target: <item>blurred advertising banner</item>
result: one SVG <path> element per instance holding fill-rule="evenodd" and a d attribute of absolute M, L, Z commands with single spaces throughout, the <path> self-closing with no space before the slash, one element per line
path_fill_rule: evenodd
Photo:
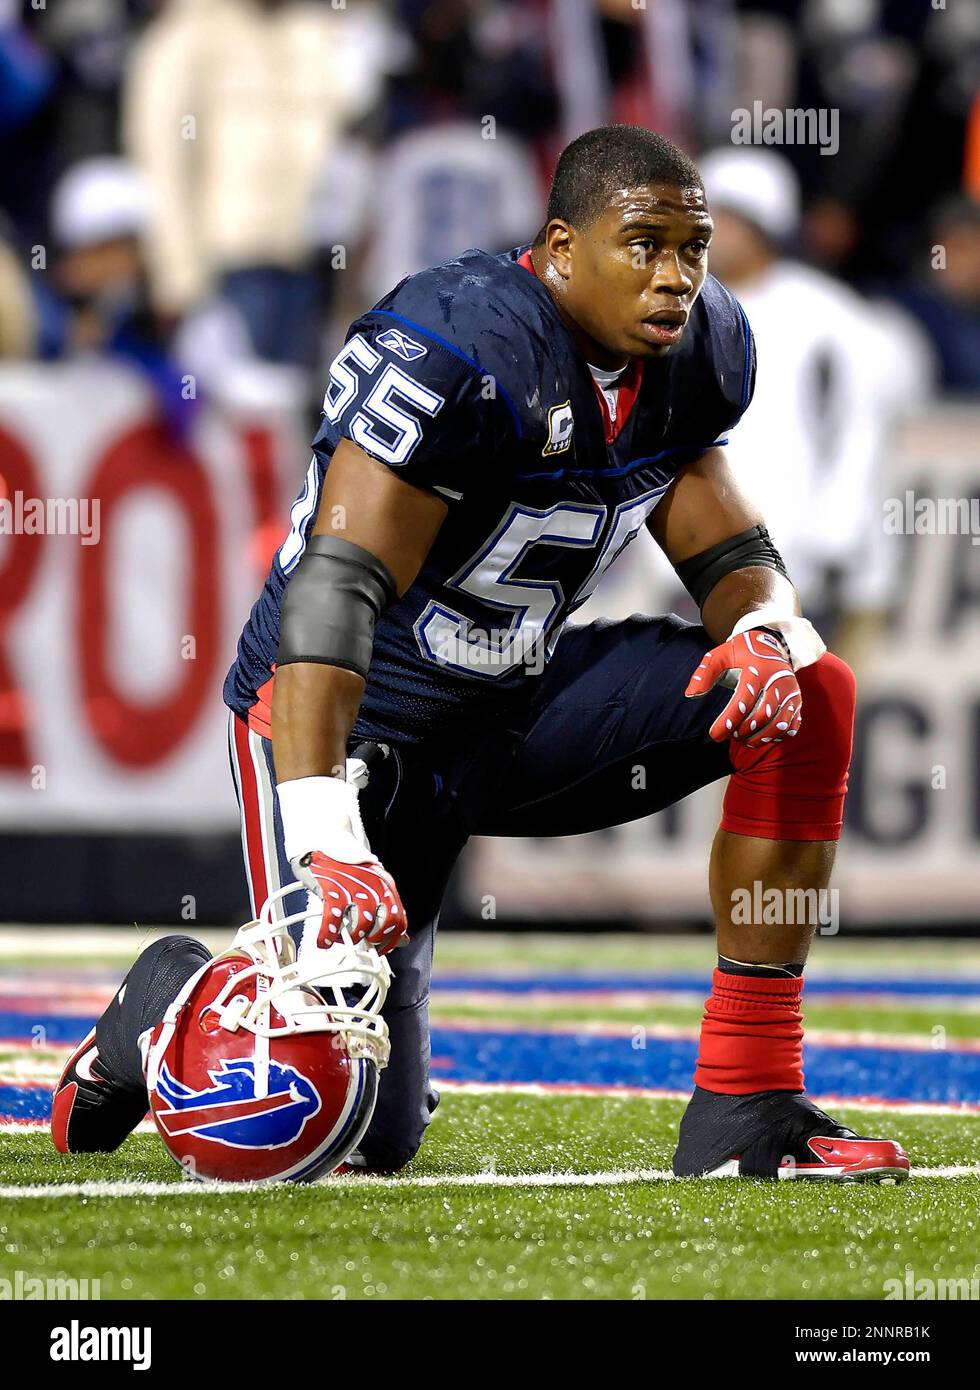
<path fill-rule="evenodd" d="M 306 454 L 294 410 L 263 410 L 261 419 L 199 403 L 184 440 L 161 426 L 147 386 L 124 367 L 97 360 L 60 366 L 8 365 L 0 372 L 0 824 L 7 830 L 234 830 L 237 812 L 227 760 L 222 681 L 272 548 L 280 537 Z"/>
<path fill-rule="evenodd" d="M 854 663 L 858 677 L 859 704 L 846 827 L 834 880 L 840 921 L 918 925 L 976 921 L 980 907 L 980 409 L 946 407 L 907 420 L 890 443 L 880 515 L 889 544 L 899 548 L 898 583 L 889 620 Z M 654 817 L 593 835 L 556 839 L 475 841 L 466 862 L 466 905 L 483 920 L 554 916 L 558 903 L 569 916 L 630 918 L 650 922 L 709 916 L 706 863 L 724 788 L 723 782 Z M 649 569 L 644 566 L 625 580 L 631 608 L 662 611 L 662 603 L 638 601 L 637 587 L 654 591 Z M 608 582 L 624 584 L 614 565 Z"/>

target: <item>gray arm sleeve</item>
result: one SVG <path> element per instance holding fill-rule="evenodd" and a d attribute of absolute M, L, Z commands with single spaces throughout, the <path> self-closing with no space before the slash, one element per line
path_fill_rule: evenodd
<path fill-rule="evenodd" d="M 395 581 L 386 567 L 370 552 L 339 537 L 317 535 L 310 538 L 303 555 L 287 583 L 282 602 L 277 666 L 306 662 L 331 665 L 350 670 L 367 679 L 372 653 L 375 621 L 397 596 Z"/>

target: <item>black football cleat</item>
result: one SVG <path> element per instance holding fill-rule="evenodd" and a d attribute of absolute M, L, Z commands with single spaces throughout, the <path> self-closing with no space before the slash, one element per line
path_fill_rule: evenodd
<path fill-rule="evenodd" d="M 100 1055 L 94 1028 L 71 1054 L 52 1098 L 51 1135 L 55 1148 L 62 1153 L 110 1152 L 117 1148 L 147 1113 L 147 1097 L 145 1087 L 136 1088 L 114 1077 Z"/>
<path fill-rule="evenodd" d="M 727 1096 L 696 1089 L 681 1124 L 680 1139 L 673 1163 L 674 1174 L 685 1177 L 759 1177 L 781 1180 L 805 1179 L 844 1182 L 901 1182 L 909 1176 L 909 1157 L 896 1141 L 859 1136 L 824 1113 L 799 1092 L 768 1092 L 745 1096 Z"/>
<path fill-rule="evenodd" d="M 193 938 L 173 935 L 151 942 L 135 961 L 123 983 L 92 1030 L 71 1054 L 53 1096 L 51 1134 L 56 1149 L 63 1153 L 111 1152 L 117 1148 L 147 1113 L 148 1103 L 139 1038 L 162 1019 L 168 1005 L 176 998 L 185 982 L 211 959 L 209 950 Z"/>

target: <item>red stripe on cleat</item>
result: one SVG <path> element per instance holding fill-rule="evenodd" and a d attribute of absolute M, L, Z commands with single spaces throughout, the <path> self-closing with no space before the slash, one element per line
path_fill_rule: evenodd
<path fill-rule="evenodd" d="M 67 1134 L 71 1112 L 78 1089 L 76 1083 L 70 1082 L 58 1090 L 53 1099 L 51 1121 L 51 1137 L 56 1150 L 64 1155 L 69 1153 Z"/>

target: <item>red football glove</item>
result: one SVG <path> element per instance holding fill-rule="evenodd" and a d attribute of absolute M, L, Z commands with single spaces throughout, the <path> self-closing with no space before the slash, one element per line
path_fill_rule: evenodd
<path fill-rule="evenodd" d="M 730 671 L 738 672 L 738 679 L 731 699 L 709 729 L 709 736 L 719 743 L 731 738 L 751 748 L 797 735 L 802 719 L 802 695 L 784 643 L 777 634 L 762 628 L 753 628 L 730 639 L 706 653 L 684 692 L 689 698 L 704 695 Z"/>
<path fill-rule="evenodd" d="M 406 937 L 407 925 L 405 910 L 392 877 L 377 860 L 372 858 L 360 863 L 342 862 L 316 850 L 292 863 L 301 880 L 324 901 L 323 918 L 317 944 L 325 949 L 339 941 L 341 928 L 345 926 L 354 942 L 363 940 L 383 955 L 396 946 Z"/>

